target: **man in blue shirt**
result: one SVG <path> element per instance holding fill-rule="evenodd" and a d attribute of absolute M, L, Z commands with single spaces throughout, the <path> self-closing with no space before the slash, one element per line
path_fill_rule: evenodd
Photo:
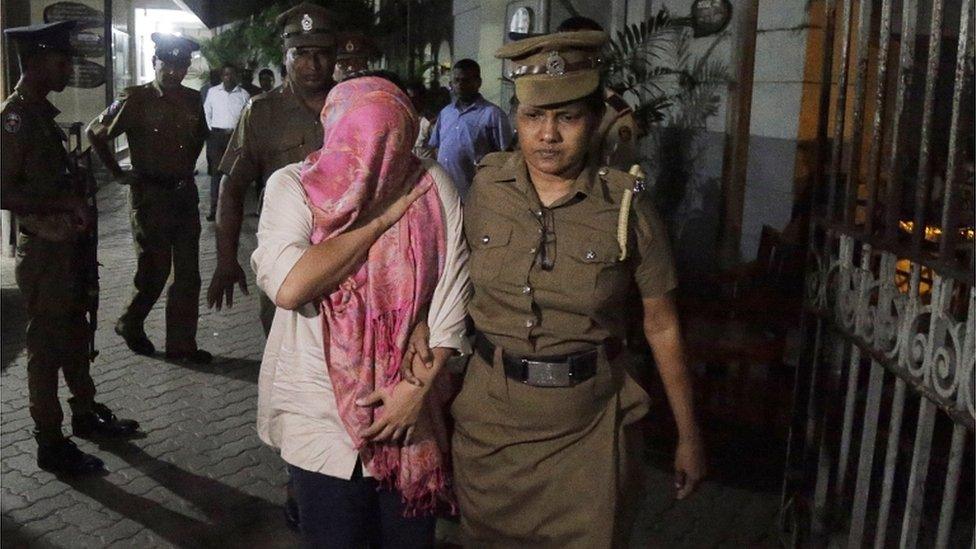
<path fill-rule="evenodd" d="M 477 164 L 483 156 L 491 152 L 507 150 L 513 135 L 508 117 L 498 106 L 484 99 L 479 92 L 482 82 L 478 63 L 470 59 L 462 59 L 453 66 L 451 85 L 454 100 L 441 111 L 431 132 L 428 146 L 437 149 L 437 159 L 452 178 L 463 201 L 474 177 Z"/>

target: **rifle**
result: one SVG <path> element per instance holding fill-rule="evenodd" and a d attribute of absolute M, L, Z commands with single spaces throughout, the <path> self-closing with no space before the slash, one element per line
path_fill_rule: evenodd
<path fill-rule="evenodd" d="M 97 327 L 100 289 L 98 269 L 100 265 L 97 256 L 98 236 L 97 185 L 92 168 L 92 155 L 91 146 L 82 150 L 82 122 L 74 122 L 69 128 L 68 154 L 70 177 L 75 191 L 85 198 L 90 215 L 91 223 L 78 242 L 83 254 L 82 267 L 84 272 L 83 281 L 86 300 L 86 313 L 89 326 L 89 360 L 93 362 L 98 354 L 95 345 L 95 336 Z"/>

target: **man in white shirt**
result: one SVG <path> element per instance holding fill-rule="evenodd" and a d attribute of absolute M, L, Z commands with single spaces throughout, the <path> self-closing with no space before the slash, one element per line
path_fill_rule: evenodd
<path fill-rule="evenodd" d="M 204 106 L 206 121 L 210 131 L 207 143 L 207 154 L 211 180 L 210 210 L 207 220 L 213 222 L 215 218 L 221 176 L 218 167 L 243 110 L 250 98 L 250 94 L 238 84 L 237 67 L 226 63 L 221 70 L 221 85 L 208 90 Z"/>

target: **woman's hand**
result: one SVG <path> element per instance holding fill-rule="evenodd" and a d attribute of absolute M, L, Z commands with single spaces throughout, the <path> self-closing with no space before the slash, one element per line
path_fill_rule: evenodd
<path fill-rule="evenodd" d="M 701 480 L 705 477 L 707 469 L 703 444 L 699 435 L 686 439 L 679 439 L 675 456 L 675 486 L 677 499 L 683 499 L 693 492 Z"/>
<path fill-rule="evenodd" d="M 429 185 L 423 184 L 418 184 L 406 194 L 387 204 L 370 212 L 369 217 L 375 219 L 385 230 L 397 223 L 411 205 L 421 196 L 429 190 Z"/>
<path fill-rule="evenodd" d="M 410 437 L 422 407 L 427 388 L 414 385 L 403 380 L 390 388 L 382 388 L 376 390 L 365 398 L 357 400 L 356 404 L 360 406 L 372 406 L 383 405 L 382 416 L 374 420 L 373 424 L 360 435 L 369 442 L 400 442 Z"/>
<path fill-rule="evenodd" d="M 414 327 L 409 338 L 406 350 L 403 357 L 401 368 L 401 374 L 404 380 L 415 385 L 422 386 L 423 384 L 414 372 L 420 372 L 420 366 L 430 370 L 433 366 L 434 357 L 429 346 L 429 337 L 430 331 L 426 320 L 420 320 Z"/>

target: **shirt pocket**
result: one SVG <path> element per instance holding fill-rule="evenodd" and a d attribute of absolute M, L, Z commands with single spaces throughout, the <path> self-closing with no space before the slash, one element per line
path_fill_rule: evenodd
<path fill-rule="evenodd" d="M 274 147 L 270 154 L 271 166 L 280 167 L 299 161 L 305 158 L 304 149 L 304 138 L 300 136 L 284 137 L 279 139 L 274 143 Z"/>
<path fill-rule="evenodd" d="M 474 282 L 489 282 L 496 279 L 504 264 L 506 263 L 511 241 L 513 228 L 509 223 L 493 223 L 484 225 L 469 237 L 469 245 L 471 249 L 470 264 L 470 276 Z"/>
<path fill-rule="evenodd" d="M 579 240 L 569 247 L 570 256 L 578 272 L 576 278 L 582 292 L 590 292 L 593 298 L 593 305 L 598 307 L 625 293 L 629 283 L 629 271 L 625 262 L 619 260 L 620 250 L 619 244 L 615 236 L 607 233 L 594 232 Z"/>

